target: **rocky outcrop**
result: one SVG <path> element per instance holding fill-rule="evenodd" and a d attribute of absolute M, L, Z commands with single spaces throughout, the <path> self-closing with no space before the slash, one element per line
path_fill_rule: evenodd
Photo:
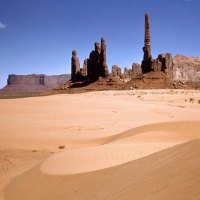
<path fill-rule="evenodd" d="M 161 71 L 163 72 L 171 78 L 175 80 L 181 81 L 194 82 L 200 81 L 200 57 L 190 57 L 181 55 L 177 55 L 173 58 L 171 54 L 167 53 L 168 54 L 160 54 L 157 59 L 153 60 L 153 71 Z"/>
<path fill-rule="evenodd" d="M 171 54 L 169 53 L 165 54 L 164 56 L 162 55 L 163 60 L 164 58 L 164 67 L 163 68 L 170 78 L 173 78 L 173 58 Z"/>
<path fill-rule="evenodd" d="M 200 57 L 191 57 L 180 55 L 176 55 L 173 60 L 173 79 L 178 80 L 193 82 L 200 81 Z"/>
<path fill-rule="evenodd" d="M 61 85 L 65 83 L 70 79 L 70 75 L 65 74 L 63 75 L 55 75 L 49 76 L 42 74 L 22 75 L 18 75 L 12 74 L 8 76 L 7 82 L 7 86 L 3 88 L 3 91 L 18 92 L 42 92 L 50 90 Z"/>
<path fill-rule="evenodd" d="M 125 82 L 130 80 L 132 77 L 132 70 L 127 67 L 125 67 L 124 70 L 124 74 L 121 76 Z"/>
<path fill-rule="evenodd" d="M 113 76 L 117 76 L 120 77 L 122 73 L 121 72 L 121 68 L 116 65 L 113 65 L 112 68 L 112 74 Z"/>
<path fill-rule="evenodd" d="M 132 66 L 132 78 L 139 78 L 141 76 L 142 72 L 141 65 L 136 63 L 133 63 Z"/>
<path fill-rule="evenodd" d="M 81 69 L 81 73 L 83 76 L 87 76 L 88 72 L 87 73 L 88 67 L 88 59 L 85 59 L 83 64 L 83 68 Z"/>
<path fill-rule="evenodd" d="M 97 42 L 95 42 L 94 47 L 95 45 L 95 50 L 93 50 L 90 54 L 88 61 L 88 66 L 87 70 L 88 74 L 88 78 L 91 80 L 97 80 L 100 76 L 103 77 L 107 77 L 108 75 L 108 69 L 106 61 L 106 46 L 105 41 L 102 37 L 101 39 L 101 47 L 100 44 Z"/>
<path fill-rule="evenodd" d="M 94 45 L 95 49 L 96 50 L 93 50 L 90 54 L 88 62 L 88 76 L 91 80 L 95 80 L 98 79 L 99 75 L 100 64 L 101 52 L 100 44 L 97 42 L 96 41 Z"/>
<path fill-rule="evenodd" d="M 141 67 L 141 65 L 136 63 L 133 63 L 132 68 L 133 69 L 130 69 L 127 67 L 124 68 L 124 73 L 122 73 L 122 71 L 120 67 L 116 65 L 113 65 L 112 67 L 112 71 L 111 75 L 113 76 L 117 76 L 126 82 L 127 81 L 131 79 L 132 78 L 140 78 L 142 74 Z"/>
<path fill-rule="evenodd" d="M 150 34 L 149 18 L 148 14 L 145 14 L 145 34 L 143 51 L 144 53 L 141 67 L 142 69 L 142 73 L 144 74 L 152 71 L 157 72 L 163 72 L 167 74 L 172 78 L 173 76 L 173 59 L 171 55 L 172 54 L 166 53 L 168 54 L 159 54 L 157 58 L 158 59 L 153 59 L 151 53 Z"/>
<path fill-rule="evenodd" d="M 142 68 L 142 72 L 145 73 L 152 71 L 152 67 L 153 61 L 151 53 L 150 36 L 149 18 L 148 14 L 145 14 L 145 35 L 144 42 L 143 53 L 144 53 L 143 57 L 142 66 L 141 66 Z"/>
<path fill-rule="evenodd" d="M 161 71 L 167 74 L 172 78 L 173 72 L 173 59 L 171 55 L 172 54 L 166 53 L 168 54 L 159 54 L 156 60 L 155 58 L 153 61 L 152 67 L 153 71 Z"/>
<path fill-rule="evenodd" d="M 103 38 L 101 38 L 101 56 L 100 67 L 100 71 L 99 75 L 103 77 L 107 77 L 109 72 L 108 73 L 108 69 L 106 61 L 106 48 L 105 39 Z"/>
<path fill-rule="evenodd" d="M 72 51 L 71 66 L 71 79 L 72 81 L 76 81 L 77 79 L 78 74 L 80 71 L 80 65 L 79 60 L 77 56 L 76 50 L 74 50 Z"/>
<path fill-rule="evenodd" d="M 22 84 L 33 85 L 44 85 L 45 74 L 44 76 L 43 74 L 39 75 L 34 74 L 32 75 L 20 75 L 10 74 L 8 77 L 7 81 L 7 85 L 18 85 Z"/>

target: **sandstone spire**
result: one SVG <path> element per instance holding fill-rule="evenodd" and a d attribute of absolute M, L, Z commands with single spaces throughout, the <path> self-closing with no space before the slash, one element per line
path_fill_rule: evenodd
<path fill-rule="evenodd" d="M 150 29 L 149 22 L 149 18 L 148 14 L 145 14 L 145 40 L 144 41 L 145 47 L 148 53 L 148 56 L 151 56 L 151 52 L 150 39 Z"/>
<path fill-rule="evenodd" d="M 105 39 L 103 38 L 101 38 L 101 64 L 100 68 L 101 66 L 100 73 L 99 75 L 102 76 L 107 76 L 108 74 L 108 69 L 106 61 L 106 48 Z"/>
<path fill-rule="evenodd" d="M 90 79 L 91 80 L 97 80 L 99 76 L 100 60 L 101 52 L 101 48 L 99 43 L 97 42 L 94 43 L 95 50 L 94 50 L 90 53 L 88 65 L 88 76 Z"/>
<path fill-rule="evenodd" d="M 77 56 L 76 50 L 74 50 L 72 51 L 71 66 L 71 78 L 74 82 L 76 80 L 77 76 L 77 74 L 80 70 L 80 65 L 79 60 Z"/>
<path fill-rule="evenodd" d="M 95 42 L 95 50 L 93 50 L 90 54 L 88 62 L 88 66 L 87 70 L 89 79 L 93 81 L 93 80 L 97 80 L 101 75 L 103 77 L 108 76 L 108 69 L 106 61 L 106 44 L 104 39 L 102 37 L 101 40 L 101 44 L 100 44 L 97 42 Z"/>
<path fill-rule="evenodd" d="M 145 14 L 145 34 L 144 45 L 143 50 L 144 54 L 142 64 L 142 72 L 145 73 L 152 71 L 152 62 L 153 60 L 151 54 L 150 36 L 150 29 L 149 22 L 149 18 L 148 14 Z"/>

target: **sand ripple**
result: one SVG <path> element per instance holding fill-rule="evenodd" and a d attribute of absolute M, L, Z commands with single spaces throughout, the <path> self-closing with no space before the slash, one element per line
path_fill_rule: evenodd
<path fill-rule="evenodd" d="M 58 175 L 71 174 L 75 174 L 89 172 L 103 169 L 119 165 L 146 156 L 181 143 L 200 138 L 200 122 L 196 122 L 177 122 L 153 124 L 132 129 L 112 138 L 109 138 L 107 143 L 100 146 L 88 147 L 77 149 L 70 149 L 58 154 L 54 155 L 41 164 L 40 169 L 42 173 L 49 174 Z"/>

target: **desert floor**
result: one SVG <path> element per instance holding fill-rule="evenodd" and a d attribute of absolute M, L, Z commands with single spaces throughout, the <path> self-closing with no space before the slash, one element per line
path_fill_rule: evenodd
<path fill-rule="evenodd" d="M 200 200 L 200 90 L 130 90 L 128 91 L 106 91 L 77 94 L 68 94 L 18 99 L 0 99 L 0 200 L 7 200 L 98 200 L 120 200 L 130 200 L 134 199 L 141 200 L 158 200 L 162 199 L 179 200 Z"/>

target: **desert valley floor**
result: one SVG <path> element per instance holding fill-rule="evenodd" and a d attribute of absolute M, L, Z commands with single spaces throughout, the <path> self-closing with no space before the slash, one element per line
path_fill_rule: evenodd
<path fill-rule="evenodd" d="M 0 200 L 124 200 L 144 200 L 200 200 L 200 90 L 130 90 L 128 91 L 101 91 L 76 94 L 64 94 L 48 96 L 16 99 L 0 99 Z"/>

